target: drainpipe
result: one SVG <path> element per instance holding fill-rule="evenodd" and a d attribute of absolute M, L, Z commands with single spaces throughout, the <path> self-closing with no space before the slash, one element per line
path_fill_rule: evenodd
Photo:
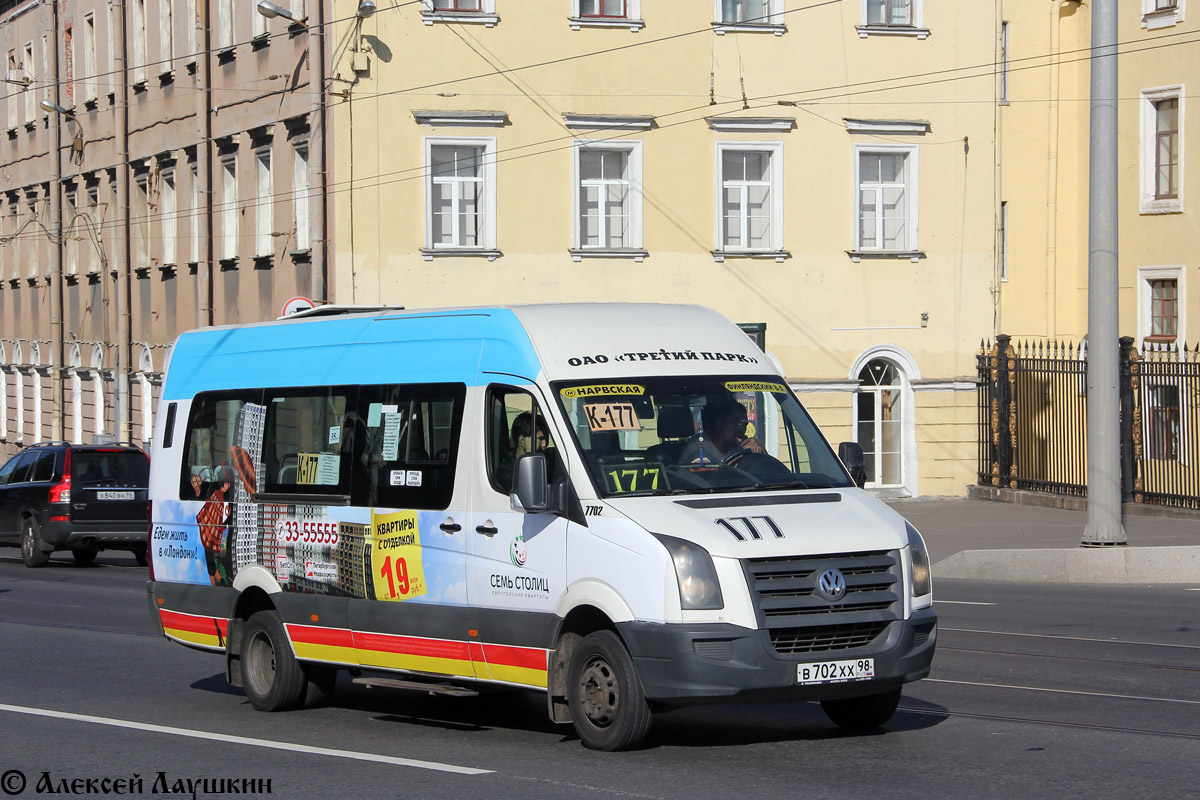
<path fill-rule="evenodd" d="M 310 193 L 318 198 L 316 213 L 310 212 L 313 227 L 311 241 L 312 264 L 310 298 L 318 305 L 329 301 L 328 280 L 328 236 L 329 216 L 326 187 L 329 161 L 326 131 L 327 102 L 326 93 L 326 63 L 325 2 L 319 0 L 316 4 L 315 21 L 310 30 L 310 56 L 314 69 L 314 79 L 318 96 L 311 132 L 310 153 L 316 156 L 310 166 Z"/>
<path fill-rule="evenodd" d="M 131 351 L 130 272 L 130 223 L 128 134 L 129 130 L 128 91 L 129 72 L 127 58 L 127 8 L 124 0 L 114 0 L 114 6 L 118 11 L 119 31 L 112 37 L 120 67 L 117 108 L 116 147 L 117 209 L 120 221 L 115 239 L 117 332 L 115 376 L 115 417 L 114 432 L 118 441 L 124 442 L 131 441 L 129 413 L 129 386 L 128 377 Z"/>
<path fill-rule="evenodd" d="M 1047 277 L 1046 300 L 1047 334 L 1052 341 L 1056 336 L 1057 252 L 1057 194 L 1058 172 L 1060 71 L 1059 62 L 1061 45 L 1060 40 L 1061 19 L 1059 2 L 1051 2 L 1050 7 L 1050 47 L 1051 59 L 1048 71 L 1048 116 L 1047 219 L 1046 273 Z"/>
<path fill-rule="evenodd" d="M 193 223 L 197 228 L 198 253 L 197 276 L 198 327 L 214 325 L 212 281 L 213 247 L 211 221 L 213 196 L 210 161 L 212 133 L 211 126 L 211 80 L 210 35 L 207 22 L 210 17 L 209 0 L 200 0 L 196 4 L 196 42 L 200 52 L 197 57 L 196 82 L 196 181 L 201 185 L 196 195 L 202 202 L 201 209 L 193 209 Z"/>
<path fill-rule="evenodd" d="M 60 145 L 61 141 L 62 115 L 53 111 L 49 113 L 50 119 L 50 151 L 52 167 L 52 184 L 50 189 L 51 261 L 50 291 L 51 295 L 51 347 L 52 439 L 58 441 L 63 440 L 63 380 L 62 376 L 64 327 L 63 314 L 63 240 L 61 189 L 62 178 Z M 47 41 L 55 44 L 50 53 L 50 72 L 54 77 L 52 102 L 60 106 L 60 85 L 57 41 L 58 11 L 57 2 L 51 2 L 49 18 L 50 28 Z"/>

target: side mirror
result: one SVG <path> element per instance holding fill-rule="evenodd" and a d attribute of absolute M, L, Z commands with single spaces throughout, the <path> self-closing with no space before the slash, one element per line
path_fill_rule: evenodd
<path fill-rule="evenodd" d="M 518 458 L 515 467 L 513 486 L 510 498 L 512 510 L 528 513 L 545 513 L 551 511 L 550 495 L 548 482 L 546 457 L 541 453 L 529 453 Z"/>
<path fill-rule="evenodd" d="M 838 456 L 846 468 L 855 484 L 860 488 L 864 487 L 867 479 L 864 452 L 860 443 L 847 441 L 839 443 Z"/>

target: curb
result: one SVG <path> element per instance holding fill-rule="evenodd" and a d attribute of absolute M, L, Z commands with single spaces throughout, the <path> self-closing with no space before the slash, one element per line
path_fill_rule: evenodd
<path fill-rule="evenodd" d="M 1087 512 L 1087 497 L 1064 495 L 1011 489 L 981 485 L 968 485 L 967 490 L 967 499 L 1000 502 L 1028 506 Z M 1122 506 L 1122 514 L 1129 516 L 1145 516 L 1200 520 L 1200 510 L 1142 503 L 1124 502 Z"/>
<path fill-rule="evenodd" d="M 1048 583 L 1135 584 L 1200 584 L 1200 546 L 1135 547 L 1057 549 L 968 550 L 958 553 L 932 566 L 933 578 Z"/>

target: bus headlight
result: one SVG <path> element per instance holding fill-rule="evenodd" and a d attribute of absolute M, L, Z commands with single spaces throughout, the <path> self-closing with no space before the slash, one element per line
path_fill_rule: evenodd
<path fill-rule="evenodd" d="M 710 610 L 723 608 L 723 599 L 711 556 L 705 549 L 693 543 L 665 535 L 655 534 L 656 538 L 664 545 L 670 554 L 674 563 L 682 610 Z"/>
<path fill-rule="evenodd" d="M 932 590 L 931 572 L 928 551 L 921 535 L 911 524 L 906 522 L 906 527 L 911 555 L 913 579 L 913 597 L 919 597 L 930 594 Z"/>

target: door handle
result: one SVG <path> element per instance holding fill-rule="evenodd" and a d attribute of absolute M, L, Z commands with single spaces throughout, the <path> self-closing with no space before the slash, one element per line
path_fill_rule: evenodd
<path fill-rule="evenodd" d="M 456 523 L 450 518 L 448 517 L 445 522 L 439 525 L 441 530 L 448 534 L 453 534 L 462 530 L 462 526 Z"/>
<path fill-rule="evenodd" d="M 476 527 L 476 532 L 491 537 L 498 533 L 498 529 L 494 525 L 491 520 L 487 520 L 484 524 Z"/>

